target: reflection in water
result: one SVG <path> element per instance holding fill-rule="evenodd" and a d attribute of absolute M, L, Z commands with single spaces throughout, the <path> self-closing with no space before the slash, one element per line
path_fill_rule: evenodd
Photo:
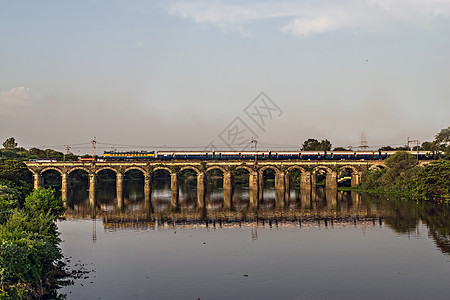
<path fill-rule="evenodd" d="M 161 228 L 177 226 L 253 226 L 257 238 L 256 227 L 261 226 L 303 226 L 307 225 L 326 226 L 369 224 L 380 226 L 384 223 L 401 235 L 416 235 L 420 221 L 428 225 L 429 235 L 442 252 L 450 254 L 450 232 L 449 209 L 435 206 L 429 203 L 419 203 L 397 199 L 381 199 L 367 196 L 363 197 L 357 193 L 323 189 L 302 190 L 293 188 L 288 194 L 280 193 L 271 186 L 265 186 L 261 192 L 250 190 L 244 185 L 238 185 L 232 190 L 225 190 L 215 182 L 209 182 L 207 191 L 197 191 L 195 182 L 180 185 L 178 194 L 170 191 L 170 177 L 153 183 L 151 195 L 146 195 L 142 187 L 143 183 L 139 180 L 126 180 L 122 198 L 117 198 L 115 182 L 102 182 L 95 194 L 89 194 L 88 189 L 82 186 L 74 189 L 68 203 L 67 218 L 88 219 L 102 219 L 106 228 L 140 228 L 145 229 L 157 226 Z"/>
<path fill-rule="evenodd" d="M 86 186 L 75 189 L 68 201 L 67 220 L 58 224 L 61 234 L 63 251 L 72 261 L 92 266 L 97 271 L 60 290 L 71 299 L 218 299 L 425 299 L 447 299 L 450 288 L 446 283 L 450 271 L 446 257 L 429 246 L 433 243 L 443 254 L 450 255 L 450 225 L 448 208 L 398 199 L 375 198 L 354 193 L 322 189 L 305 190 L 291 189 L 289 193 L 280 193 L 269 184 L 261 191 L 249 190 L 248 184 L 237 184 L 232 191 L 210 181 L 206 191 L 197 190 L 195 182 L 180 185 L 179 190 L 172 192 L 169 178 L 154 180 L 151 193 L 144 192 L 142 180 L 125 179 L 122 197 L 118 197 L 114 181 L 100 183 L 92 199 Z"/>

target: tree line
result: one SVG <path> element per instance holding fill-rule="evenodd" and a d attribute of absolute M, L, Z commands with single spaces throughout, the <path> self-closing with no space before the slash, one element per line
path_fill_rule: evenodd
<path fill-rule="evenodd" d="M 441 151 L 450 152 L 450 126 L 447 128 L 441 129 L 441 131 L 435 135 L 434 141 L 426 141 L 422 143 L 419 147 L 415 146 L 411 148 L 407 145 L 398 147 L 386 146 L 381 147 L 377 150 L 386 151 L 416 150 L 431 151 Z M 301 150 L 304 151 L 331 151 L 332 149 L 332 143 L 327 139 L 322 140 L 320 141 L 314 138 L 310 138 L 303 142 Z M 353 149 L 342 147 L 336 147 L 333 151 L 349 151 Z"/>

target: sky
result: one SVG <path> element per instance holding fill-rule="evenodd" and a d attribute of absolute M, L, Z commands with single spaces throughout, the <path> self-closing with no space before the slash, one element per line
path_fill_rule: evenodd
<path fill-rule="evenodd" d="M 329 139 L 335 147 L 359 147 L 363 131 L 369 147 L 374 149 L 386 145 L 404 145 L 407 139 L 430 142 L 441 129 L 450 126 L 450 0 L 284 0 L 279 1 L 199 0 L 140 0 L 14 1 L 0 0 L 0 142 L 14 136 L 19 146 L 62 149 L 68 144 L 76 155 L 88 151 L 94 136 L 101 151 L 116 149 L 154 150 L 175 149 L 242 149 L 249 146 L 252 137 L 258 141 L 258 149 L 298 149 L 307 138 Z"/>

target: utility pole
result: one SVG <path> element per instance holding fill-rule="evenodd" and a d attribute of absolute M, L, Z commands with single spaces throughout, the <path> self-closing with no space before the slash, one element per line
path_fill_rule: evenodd
<path fill-rule="evenodd" d="M 252 137 L 251 140 L 251 151 L 253 148 L 253 143 L 255 148 L 255 151 L 254 149 L 255 153 L 255 165 L 257 162 L 257 140 Z"/>
<path fill-rule="evenodd" d="M 96 146 L 97 140 L 96 142 L 96 137 L 93 137 L 95 138 L 91 141 L 92 147 L 92 155 L 95 160 L 96 152 Z"/>
<path fill-rule="evenodd" d="M 66 153 L 64 155 L 64 162 L 67 154 L 68 156 L 70 153 L 70 148 L 72 148 L 68 145 L 66 145 Z"/>
<path fill-rule="evenodd" d="M 414 143 L 414 142 L 416 143 L 417 159 L 418 161 L 419 159 L 419 140 L 410 140 L 408 136 L 407 139 L 407 144 L 408 150 L 412 150 L 410 148 L 410 143 Z"/>

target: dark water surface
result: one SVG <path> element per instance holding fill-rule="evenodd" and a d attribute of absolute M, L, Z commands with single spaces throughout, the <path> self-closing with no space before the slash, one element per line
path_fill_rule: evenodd
<path fill-rule="evenodd" d="M 304 191 L 293 189 L 289 195 L 278 196 L 271 186 L 267 186 L 257 208 L 252 206 L 248 189 L 238 185 L 233 193 L 231 209 L 224 207 L 222 188 L 210 183 L 203 210 L 199 207 L 195 184 L 181 186 L 177 208 L 171 208 L 171 192 L 166 182 L 153 187 L 151 201 L 146 200 L 140 182 L 129 181 L 123 199 L 116 199 L 115 186 L 102 185 L 93 203 L 84 187 L 75 192 L 68 204 L 67 220 L 59 223 L 64 254 L 70 258 L 70 265 L 77 269 L 81 263 L 91 272 L 71 285 L 60 290 L 69 299 L 448 299 L 450 294 L 450 276 L 449 209 L 402 200 L 363 197 L 354 193 L 318 190 Z"/>

